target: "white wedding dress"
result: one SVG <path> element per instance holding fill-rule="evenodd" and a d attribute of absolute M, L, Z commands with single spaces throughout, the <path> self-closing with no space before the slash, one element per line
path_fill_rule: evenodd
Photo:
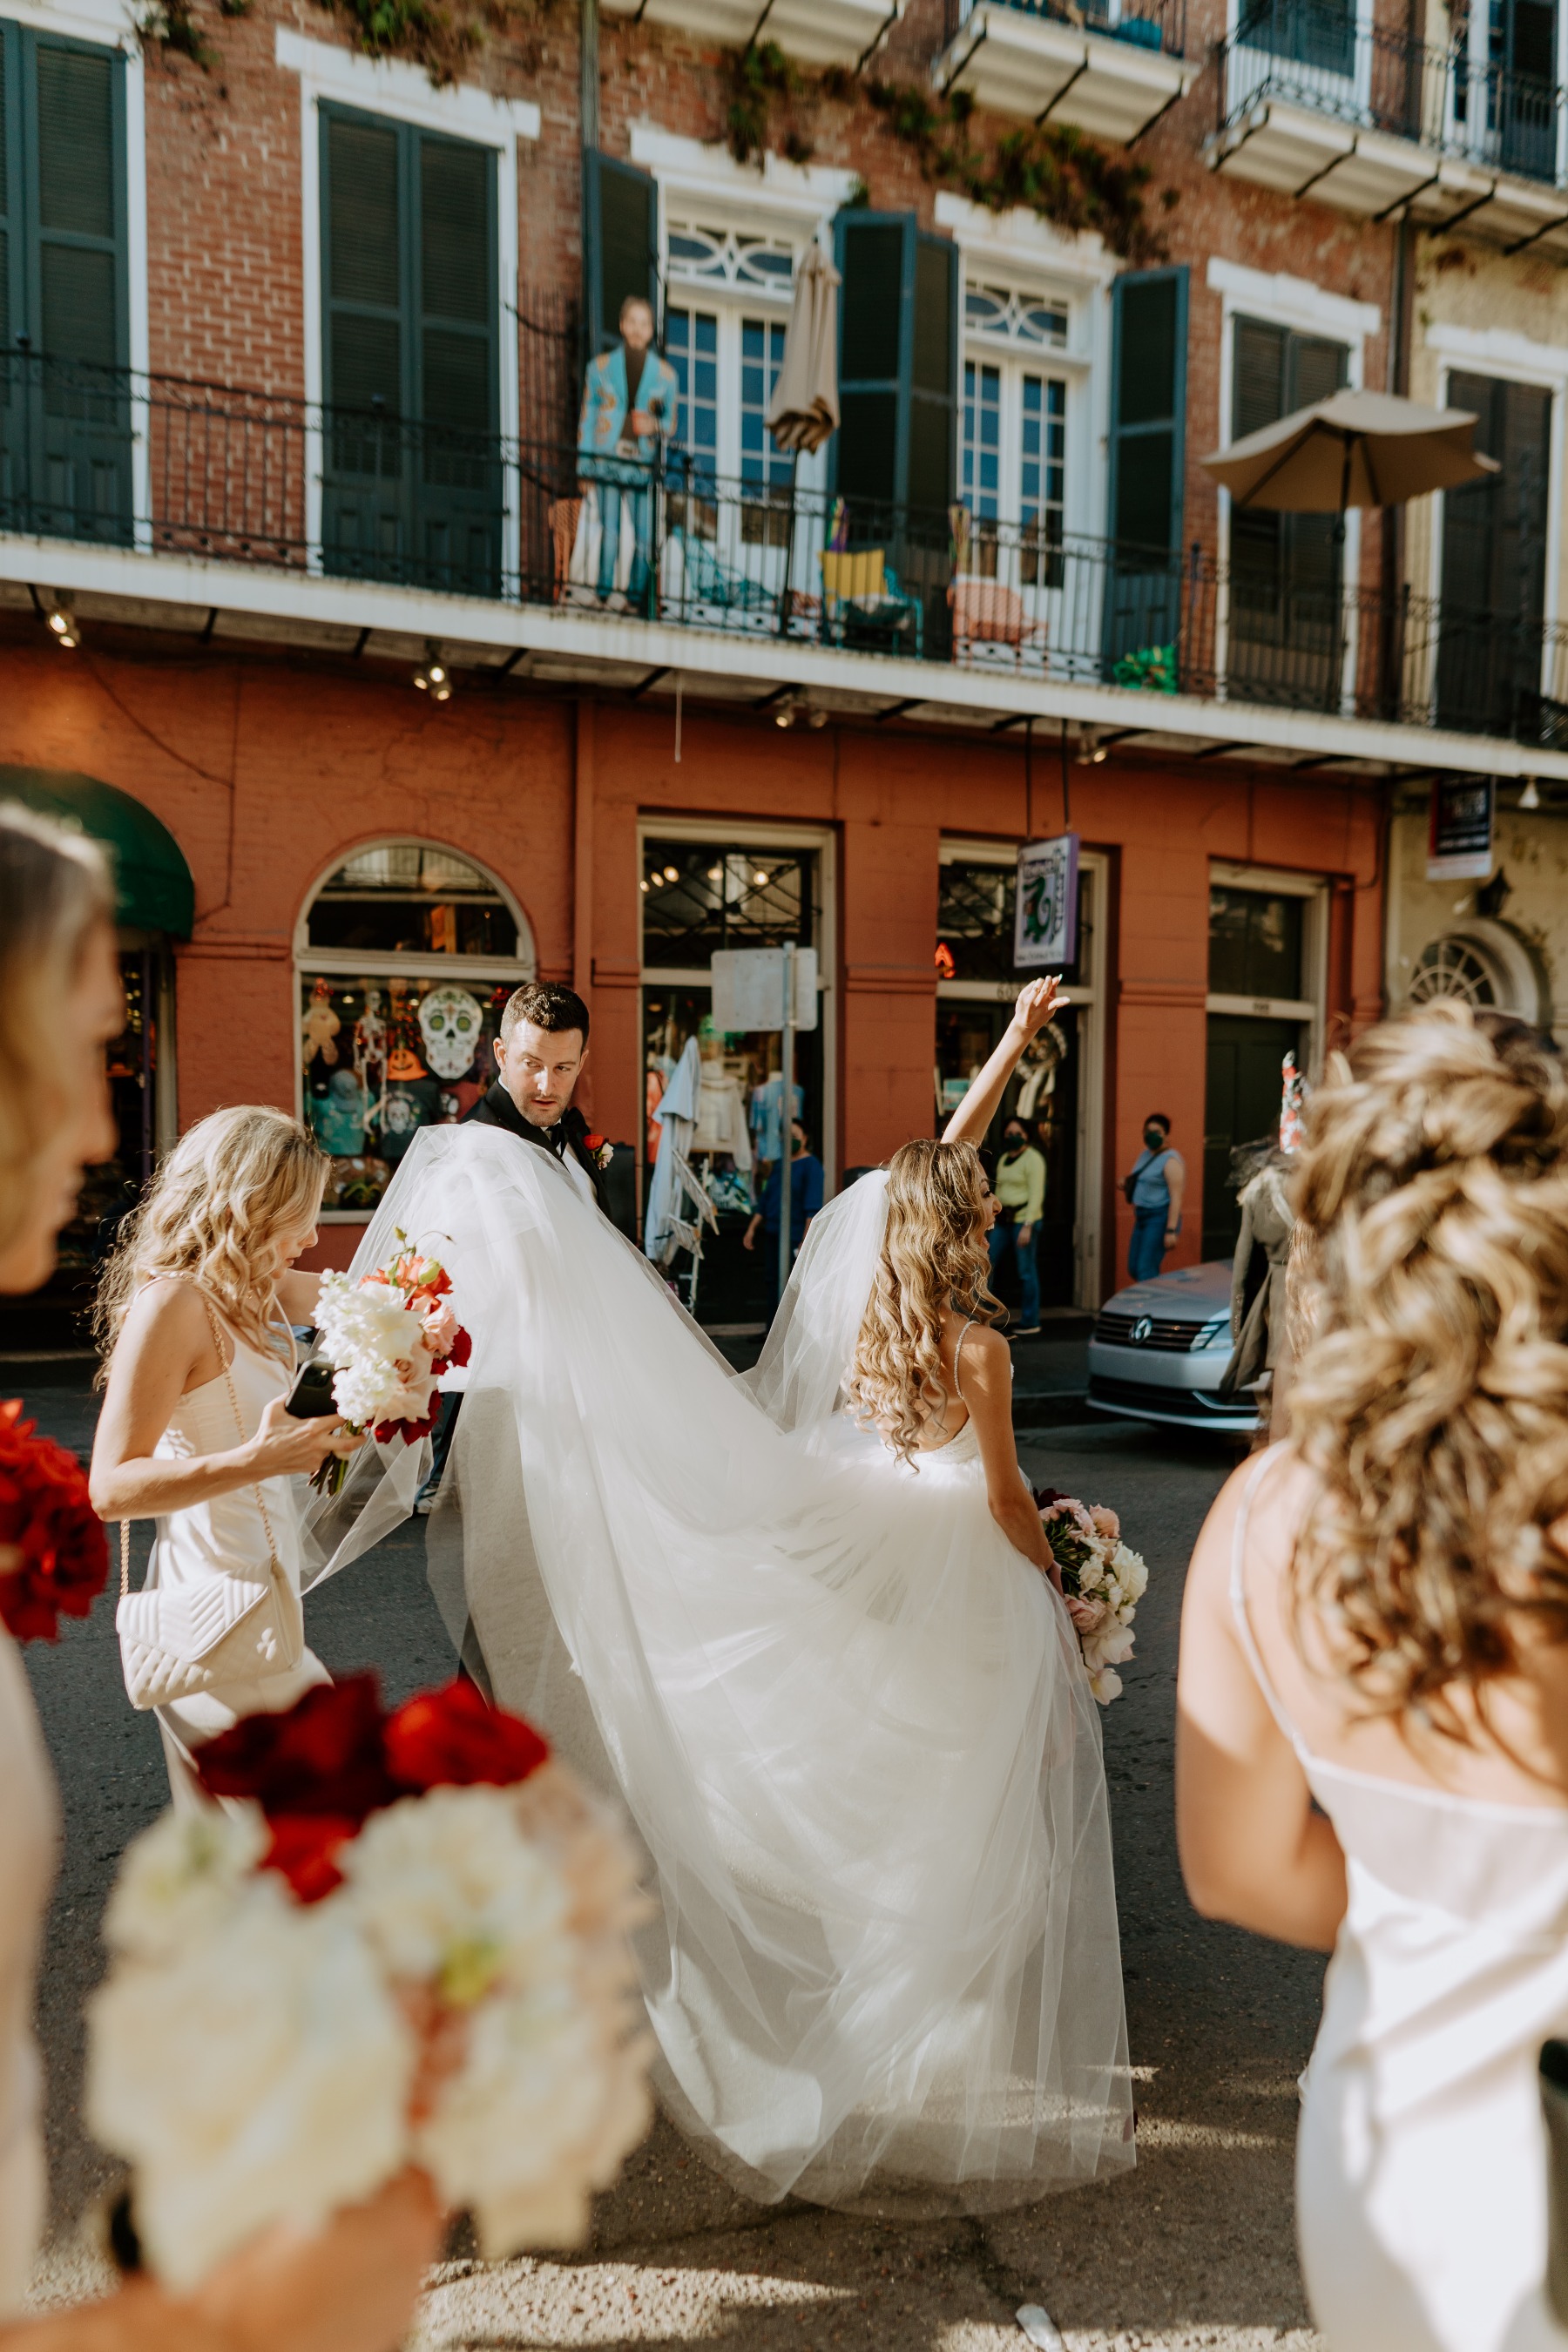
<path fill-rule="evenodd" d="M 464 1408 L 429 1538 L 432 1579 L 451 1628 L 504 1704 L 531 1715 L 588 1777 L 618 1790 L 646 1844 L 658 1915 L 640 1936 L 639 1958 L 664 2104 L 730 2179 L 763 2200 L 789 2193 L 878 2210 L 987 2210 L 1112 2173 L 1132 2163 L 1130 2084 L 1100 1721 L 1063 1603 L 994 1527 L 972 1430 L 910 1467 L 833 1407 L 868 1295 L 886 1209 L 881 1181 L 868 1177 L 816 1219 L 757 1372 L 737 1379 L 640 1255 L 589 1205 L 551 1156 L 471 1126 L 418 1135 L 355 1261 L 361 1271 L 392 1254 L 397 1228 L 447 1262 L 474 1347 Z M 426 1449 L 398 1447 L 368 1461 L 311 1530 L 321 1573 L 364 1550 L 409 1507 Z"/>

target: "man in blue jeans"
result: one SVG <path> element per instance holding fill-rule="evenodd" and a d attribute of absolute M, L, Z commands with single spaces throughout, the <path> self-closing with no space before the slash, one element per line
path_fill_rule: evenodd
<path fill-rule="evenodd" d="M 1172 1121 L 1163 1114 L 1148 1115 L 1143 1127 L 1143 1149 L 1124 1184 L 1134 1213 L 1134 1225 L 1129 1251 L 1129 1275 L 1133 1283 L 1150 1279 L 1159 1275 L 1164 1253 L 1179 1236 L 1184 1186 L 1184 1164 L 1180 1155 L 1167 1144 Z"/>

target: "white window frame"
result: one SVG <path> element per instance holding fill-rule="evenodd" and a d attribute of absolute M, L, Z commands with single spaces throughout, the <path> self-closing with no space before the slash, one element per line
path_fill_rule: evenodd
<path fill-rule="evenodd" d="M 512 891 L 486 861 L 457 843 L 421 833 L 374 834 L 338 849 L 315 874 L 302 897 L 293 932 L 291 1019 L 295 1116 L 304 1123 L 307 1116 L 299 1045 L 300 982 L 321 973 L 330 977 L 436 979 L 457 983 L 520 984 L 537 977 L 537 952 L 531 924 Z M 309 939 L 310 914 L 322 888 L 347 862 L 377 847 L 410 845 L 446 852 L 479 871 L 499 895 L 518 925 L 519 946 L 526 950 L 514 959 L 326 950 L 313 947 Z M 375 1212 L 357 1210 L 321 1210 L 319 1222 L 324 1224 L 365 1225 Z"/>
<path fill-rule="evenodd" d="M 310 410 L 305 436 L 306 528 L 310 571 L 321 574 L 325 457 L 320 415 L 324 384 L 319 110 L 323 100 L 489 148 L 499 158 L 497 267 L 499 372 L 499 437 L 514 443 L 519 434 L 520 400 L 517 310 L 519 255 L 519 142 L 540 138 L 542 112 L 532 101 L 500 99 L 471 84 L 437 89 L 423 69 L 396 60 L 377 59 L 279 26 L 275 37 L 275 63 L 298 75 L 300 88 L 302 282 L 305 396 Z M 502 521 L 502 595 L 521 593 L 521 523 L 518 495 L 508 467 Z"/>
<path fill-rule="evenodd" d="M 132 391 L 132 543 L 138 552 L 153 552 L 150 459 L 151 414 L 146 381 L 150 367 L 145 103 L 145 69 L 136 18 L 122 0 L 0 0 L 0 16 L 36 31 L 115 50 L 124 58 L 125 200 L 128 350 L 130 369 L 143 389 Z"/>
<path fill-rule="evenodd" d="M 1300 1022 L 1308 1032 L 1302 1067 L 1310 1072 L 1318 1066 L 1323 1048 L 1327 1013 L 1327 983 L 1331 881 L 1326 876 L 1212 859 L 1209 867 L 1209 885 L 1257 894 L 1294 897 L 1310 902 L 1303 924 L 1302 947 L 1304 995 L 1296 999 L 1257 998 L 1211 992 L 1205 997 L 1205 1013 L 1263 1019 L 1289 1019 Z"/>
<path fill-rule="evenodd" d="M 1222 297 L 1218 382 L 1221 448 L 1230 446 L 1235 369 L 1235 321 L 1242 316 L 1341 342 L 1347 350 L 1347 389 L 1363 387 L 1365 344 L 1382 330 L 1381 307 L 1341 296 L 1285 274 L 1268 274 L 1211 256 L 1205 282 Z M 1359 600 L 1354 591 L 1361 575 L 1362 526 L 1360 512 L 1352 509 L 1346 518 L 1341 593 L 1347 599 L 1340 690 L 1341 714 L 1354 717 L 1354 685 L 1358 650 Z M 1230 554 L 1233 500 L 1223 486 L 1218 492 L 1217 548 L 1223 575 L 1215 612 L 1216 700 L 1227 699 Z"/>
<path fill-rule="evenodd" d="M 836 1189 L 838 1165 L 838 975 L 837 838 L 831 827 L 762 823 L 720 812 L 707 818 L 665 817 L 646 810 L 638 814 L 637 841 L 637 882 L 641 880 L 648 839 L 708 842 L 727 838 L 746 848 L 811 851 L 817 856 L 820 921 L 817 940 L 819 1027 L 823 1041 L 823 1131 L 819 1150 L 831 1189 Z M 643 956 L 643 894 L 637 889 L 638 960 L 637 1079 L 639 1094 L 638 1160 L 643 1159 L 646 1114 L 640 1107 L 643 1080 L 643 996 L 648 988 L 711 988 L 711 974 L 709 967 L 647 967 Z"/>
<path fill-rule="evenodd" d="M 1078 1009 L 1080 1071 L 1077 1157 L 1078 1207 L 1074 1240 L 1074 1304 L 1092 1311 L 1101 1298 L 1102 1192 L 1105 1146 L 1105 1040 L 1110 1009 L 1107 982 L 1111 860 L 1107 852 L 1080 848 L 1079 873 L 1090 880 L 1092 943 L 1087 975 L 1061 991 L 1063 1001 Z M 1018 844 L 943 835 L 939 848 L 939 866 L 959 863 L 985 865 L 1006 870 L 1016 869 Z M 1015 1002 L 1020 981 L 938 980 L 938 1000 L 1001 1004 Z"/>
<path fill-rule="evenodd" d="M 1225 97 L 1226 117 L 1234 115 L 1245 100 L 1268 79 L 1268 62 L 1277 53 L 1239 40 L 1244 0 L 1227 0 L 1226 28 L 1226 87 Z M 1321 68 L 1321 86 L 1339 85 L 1350 101 L 1351 112 L 1346 121 L 1366 124 L 1371 121 L 1373 31 L 1374 21 L 1373 0 L 1356 0 L 1352 36 L 1352 67 L 1349 76 L 1332 76 Z M 1317 111 L 1307 100 L 1300 100 L 1304 111 Z"/>
<path fill-rule="evenodd" d="M 1458 372 L 1482 374 L 1545 390 L 1553 396 L 1548 445 L 1547 530 L 1542 612 L 1543 625 L 1556 625 L 1562 608 L 1559 566 L 1563 559 L 1563 529 L 1560 507 L 1564 479 L 1564 420 L 1568 408 L 1568 349 L 1545 345 L 1507 329 L 1473 330 L 1439 323 L 1426 330 L 1426 346 L 1438 358 L 1439 404 L 1447 404 L 1452 375 Z M 1435 601 L 1440 597 L 1447 499 L 1436 499 L 1430 534 L 1428 593 Z M 1543 639 L 1542 658 L 1543 673 L 1547 649 Z"/>

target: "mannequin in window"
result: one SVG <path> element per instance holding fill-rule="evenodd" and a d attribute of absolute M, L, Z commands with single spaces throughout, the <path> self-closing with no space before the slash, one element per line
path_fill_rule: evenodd
<path fill-rule="evenodd" d="M 649 584 L 652 547 L 652 486 L 661 437 L 674 430 L 680 390 L 675 372 L 654 346 L 655 320 L 651 304 L 643 297 L 628 296 L 620 308 L 620 344 L 591 361 L 587 368 L 579 434 L 579 481 L 597 489 L 602 526 L 597 586 L 600 597 L 619 606 L 644 604 Z M 623 539 L 630 539 L 630 566 L 623 560 Z"/>

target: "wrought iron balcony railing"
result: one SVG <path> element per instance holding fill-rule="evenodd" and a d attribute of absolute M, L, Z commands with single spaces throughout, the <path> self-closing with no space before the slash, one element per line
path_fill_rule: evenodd
<path fill-rule="evenodd" d="M 1005 5 L 1020 13 L 1177 58 L 1185 55 L 1186 0 L 1005 0 Z M 972 11 L 973 0 L 946 0 L 946 40 L 952 41 Z"/>
<path fill-rule="evenodd" d="M 0 359 L 0 531 L 381 583 L 832 646 L 1162 695 L 1180 694 L 1489 735 L 1568 749 L 1568 626 L 1543 623 L 1519 587 L 1515 607 L 1373 593 L 1342 579 L 1332 537 L 1248 541 L 1228 566 L 1198 547 L 1173 555 L 1068 533 L 1051 509 L 1013 522 L 841 499 L 777 480 L 721 478 L 673 453 L 660 463 L 585 458 L 555 442 L 523 443 L 410 424 L 375 410 L 323 410 L 288 397 L 12 355 Z"/>
<path fill-rule="evenodd" d="M 1381 131 L 1431 151 L 1546 184 L 1563 184 L 1568 171 L 1568 93 L 1551 78 L 1499 47 L 1484 14 L 1445 48 L 1359 20 L 1353 7 L 1325 5 L 1325 0 L 1257 0 L 1242 8 L 1237 29 L 1220 47 L 1219 130 L 1226 133 L 1263 100 L 1274 98 L 1362 128 Z"/>

